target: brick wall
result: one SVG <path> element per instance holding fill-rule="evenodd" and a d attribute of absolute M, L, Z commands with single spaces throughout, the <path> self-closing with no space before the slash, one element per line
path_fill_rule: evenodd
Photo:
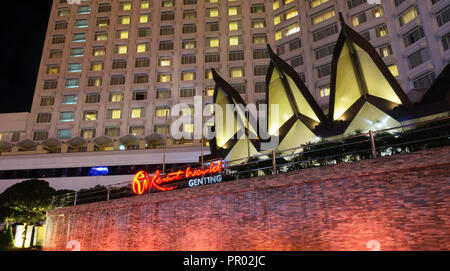
<path fill-rule="evenodd" d="M 407 154 L 300 171 L 146 195 L 52 210 L 48 211 L 47 230 L 44 250 L 64 250 L 71 239 L 78 242 L 82 250 L 369 250 L 370 244 L 379 245 L 381 250 L 448 250 L 450 246 L 450 147 Z"/>

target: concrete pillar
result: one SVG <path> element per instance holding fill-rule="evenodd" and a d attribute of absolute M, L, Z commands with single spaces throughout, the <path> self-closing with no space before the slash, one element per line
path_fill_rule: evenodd
<path fill-rule="evenodd" d="M 87 145 L 87 152 L 93 152 L 95 148 L 95 144 L 92 142 L 88 142 Z"/>

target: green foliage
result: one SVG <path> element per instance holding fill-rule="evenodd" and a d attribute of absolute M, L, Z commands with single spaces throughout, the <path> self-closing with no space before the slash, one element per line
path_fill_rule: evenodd
<path fill-rule="evenodd" d="M 7 250 L 13 248 L 13 243 L 14 241 L 12 227 L 7 224 L 6 224 L 5 228 L 1 231 L 0 232 L 0 250 Z"/>
<path fill-rule="evenodd" d="M 34 179 L 21 182 L 14 185 L 5 190 L 0 196 L 0 221 L 5 222 L 18 222 L 26 224 L 36 224 L 45 219 L 46 210 L 50 207 L 52 196 L 56 193 L 55 189 L 51 188 L 47 182 L 43 180 Z"/>

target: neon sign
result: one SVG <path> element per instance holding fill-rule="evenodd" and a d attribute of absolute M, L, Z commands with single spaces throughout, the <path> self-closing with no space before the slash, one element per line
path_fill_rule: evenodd
<path fill-rule="evenodd" d="M 158 169 L 151 178 L 146 171 L 140 171 L 134 176 L 132 186 L 134 193 L 140 195 L 144 194 L 148 190 L 154 188 L 160 191 L 167 191 L 172 190 L 178 188 L 177 186 L 165 187 L 161 185 L 165 184 L 172 183 L 180 180 L 192 178 L 201 177 L 207 174 L 211 174 L 218 173 L 222 171 L 222 161 L 218 161 L 217 166 L 213 161 L 210 166 L 210 167 L 204 170 L 198 169 L 193 170 L 188 166 L 185 171 L 181 170 L 167 174 L 165 177 L 161 177 L 161 173 Z M 215 179 L 209 178 L 212 180 L 221 181 L 221 179 Z M 189 182 L 189 186 L 194 186 L 190 184 L 193 183 L 192 180 Z"/>

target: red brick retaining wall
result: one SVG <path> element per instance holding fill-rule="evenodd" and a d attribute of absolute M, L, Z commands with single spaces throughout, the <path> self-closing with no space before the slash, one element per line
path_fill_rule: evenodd
<path fill-rule="evenodd" d="M 82 250 L 369 250 L 370 244 L 379 245 L 380 250 L 449 250 L 450 244 L 450 147 L 332 166 L 316 168 L 281 174 L 164 192 L 52 210 L 48 212 L 47 231 L 44 250 L 65 250 L 68 242 L 73 239 L 78 242 Z"/>

